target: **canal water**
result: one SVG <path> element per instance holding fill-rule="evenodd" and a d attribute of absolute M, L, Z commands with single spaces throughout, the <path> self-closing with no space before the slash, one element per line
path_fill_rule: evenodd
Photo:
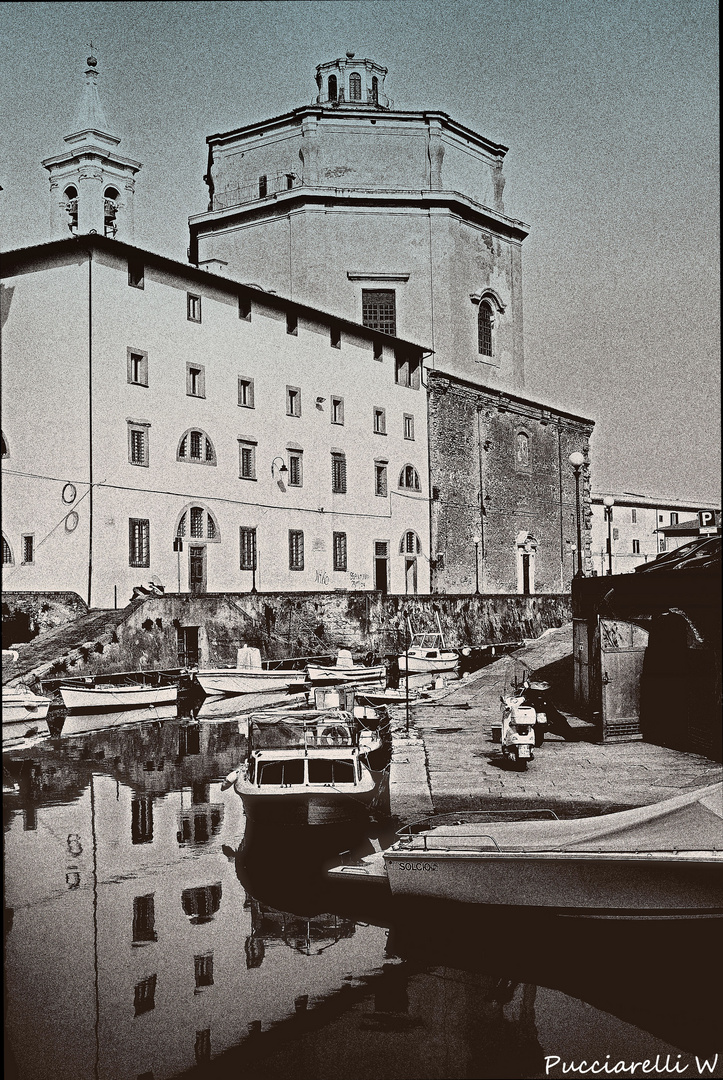
<path fill-rule="evenodd" d="M 633 1075 L 723 1077 L 720 1030 L 721 994 L 716 941 L 705 923 L 630 926 L 619 923 L 538 925 L 522 917 L 501 924 L 475 911 L 395 903 L 383 890 L 356 882 L 326 883 L 322 871 L 343 849 L 364 853 L 391 841 L 390 823 L 367 821 L 343 827 L 247 827 L 240 799 L 220 782 L 241 760 L 246 749 L 245 720 L 228 712 L 224 716 L 167 720 L 58 736 L 3 754 L 6 1077 L 21 1080 L 164 1080 L 175 1076 L 264 1080 L 388 1080 L 586 1075 L 597 1060 L 598 1071 L 631 1076 L 618 1065 L 644 1062 Z"/>

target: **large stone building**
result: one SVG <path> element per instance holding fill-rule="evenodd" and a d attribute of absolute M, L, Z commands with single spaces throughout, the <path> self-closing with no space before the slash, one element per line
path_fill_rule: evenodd
<path fill-rule="evenodd" d="M 206 591 L 374 589 L 396 592 L 566 592 L 575 567 L 576 525 L 584 548 L 576 557 L 590 569 L 588 452 L 592 421 L 523 398 L 521 245 L 528 228 L 503 214 L 501 166 L 506 150 L 439 113 L 395 111 L 386 97 L 384 67 L 350 56 L 318 67 L 315 104 L 208 140 L 211 210 L 191 218 L 191 265 L 169 260 L 133 244 L 132 200 L 139 163 L 121 156 L 97 95 L 97 63 L 89 57 L 81 106 L 63 153 L 42 162 L 50 175 L 52 243 L 7 253 L 3 269 L 3 580 L 7 590 L 73 590 L 94 606 L 125 603 L 133 586 L 156 577 L 168 591 Z M 578 486 L 568 459 L 571 451 L 584 455 Z"/>

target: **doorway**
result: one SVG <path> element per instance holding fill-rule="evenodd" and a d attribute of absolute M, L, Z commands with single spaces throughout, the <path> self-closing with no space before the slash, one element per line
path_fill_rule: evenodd
<path fill-rule="evenodd" d="M 189 549 L 189 584 L 190 592 L 194 594 L 201 594 L 206 592 L 207 584 L 206 548 L 202 546 L 191 546 Z"/>
<path fill-rule="evenodd" d="M 186 627 L 178 627 L 177 634 L 177 648 L 178 662 L 180 667 L 196 667 L 199 663 L 199 627 L 195 626 L 190 626 Z"/>
<path fill-rule="evenodd" d="M 412 557 L 406 557 L 405 562 L 405 594 L 417 594 L 417 559 Z"/>
<path fill-rule="evenodd" d="M 389 543 L 385 541 L 375 541 L 375 548 L 374 575 L 374 588 L 385 594 L 388 592 L 389 584 L 388 572 L 389 556 Z"/>
<path fill-rule="evenodd" d="M 530 565 L 531 557 L 529 553 L 522 553 L 522 593 L 528 596 L 531 592 L 531 569 Z"/>

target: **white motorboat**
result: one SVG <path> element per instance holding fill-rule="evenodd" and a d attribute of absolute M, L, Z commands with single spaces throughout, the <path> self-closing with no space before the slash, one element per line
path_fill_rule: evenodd
<path fill-rule="evenodd" d="M 595 817 L 568 820 L 466 821 L 483 815 L 449 815 L 418 830 L 412 826 L 400 833 L 398 841 L 380 855 L 372 855 L 356 866 L 335 868 L 331 876 L 379 879 L 385 870 L 393 895 L 432 898 L 586 918 L 653 919 L 723 918 L 723 784 L 717 784 L 649 806 Z"/>
<path fill-rule="evenodd" d="M 255 713 L 249 720 L 247 762 L 226 779 L 243 801 L 247 815 L 261 817 L 266 821 L 308 824 L 324 824 L 354 816 L 368 808 L 376 793 L 377 781 L 368 763 L 369 755 L 381 749 L 382 741 L 378 732 L 365 729 L 348 713 L 340 710 Z"/>
<path fill-rule="evenodd" d="M 110 684 L 88 685 L 77 684 L 61 686 L 60 693 L 66 709 L 86 712 L 122 709 L 136 709 L 164 704 L 176 704 L 178 691 L 177 686 L 127 685 L 116 685 Z"/>
<path fill-rule="evenodd" d="M 4 687 L 2 691 L 2 720 L 3 742 L 9 739 L 28 738 L 32 736 L 49 734 L 47 715 L 52 701 L 48 698 L 36 695 L 24 687 Z"/>
<path fill-rule="evenodd" d="M 337 681 L 342 682 L 367 683 L 381 682 L 385 679 L 386 669 L 384 664 L 368 666 L 354 664 L 351 652 L 342 648 L 338 653 L 336 663 L 328 665 L 318 664 L 308 664 L 306 670 L 308 679 L 313 683 L 318 682 L 330 682 Z"/>
<path fill-rule="evenodd" d="M 128 725 L 176 718 L 178 714 L 176 704 L 161 704 L 129 709 L 114 709 L 102 712 L 69 712 L 64 719 L 60 737 L 75 736 Z"/>
<path fill-rule="evenodd" d="M 306 678 L 306 670 L 294 670 L 269 667 L 270 661 L 262 662 L 259 650 L 247 646 L 237 649 L 237 663 L 236 668 L 199 669 L 196 673 L 195 678 L 207 695 L 235 695 L 266 692 L 284 691 L 304 683 Z"/>
<path fill-rule="evenodd" d="M 414 633 L 410 620 L 408 623 L 410 642 L 404 652 L 398 656 L 399 672 L 420 673 L 447 672 L 454 671 L 460 662 L 460 656 L 459 651 L 447 648 L 437 614 L 437 632 Z"/>

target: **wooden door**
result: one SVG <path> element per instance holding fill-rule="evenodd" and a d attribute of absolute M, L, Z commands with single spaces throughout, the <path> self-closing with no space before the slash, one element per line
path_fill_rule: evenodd
<path fill-rule="evenodd" d="M 198 594 L 205 593 L 207 584 L 206 577 L 206 548 L 201 546 L 193 546 L 189 548 L 189 585 L 191 593 Z"/>
<path fill-rule="evenodd" d="M 600 619 L 600 660 L 601 674 L 603 742 L 642 739 L 640 721 L 640 693 L 643 662 L 648 642 L 648 632 L 637 624 L 616 620 Z"/>

